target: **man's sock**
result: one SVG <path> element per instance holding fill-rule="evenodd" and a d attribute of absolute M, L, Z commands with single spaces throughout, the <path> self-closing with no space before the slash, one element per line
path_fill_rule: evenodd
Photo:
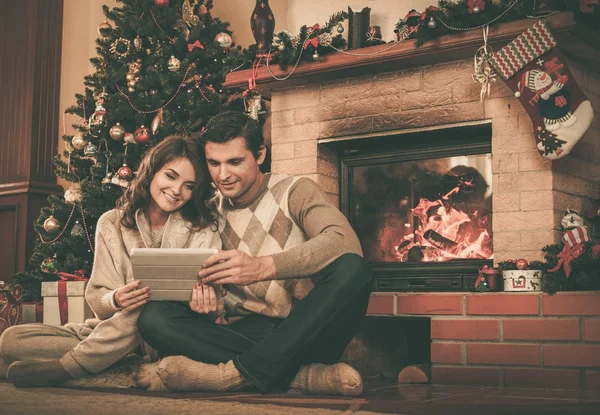
<path fill-rule="evenodd" d="M 161 360 L 158 365 L 156 371 L 161 380 L 164 387 L 171 391 L 232 391 L 252 386 L 251 382 L 242 376 L 232 361 L 216 365 L 199 362 L 190 359 L 183 356 L 170 356 Z"/>
<path fill-rule="evenodd" d="M 50 361 L 18 361 L 11 364 L 8 369 L 7 378 L 12 384 L 18 387 L 30 387 L 57 386 L 71 379 L 71 377 L 63 367 L 59 360 L 52 360 Z"/>
<path fill-rule="evenodd" d="M 347 396 L 357 396 L 361 394 L 363 390 L 363 385 L 361 376 L 356 370 L 347 364 L 341 363 L 330 365 L 316 363 L 302 366 L 293 380 L 290 385 L 290 389 L 296 389 L 305 392 L 321 394 L 333 394 Z"/>

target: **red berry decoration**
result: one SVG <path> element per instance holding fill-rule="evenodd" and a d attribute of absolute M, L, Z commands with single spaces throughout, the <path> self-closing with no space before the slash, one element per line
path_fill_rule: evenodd
<path fill-rule="evenodd" d="M 146 127 L 142 125 L 142 126 L 135 131 L 134 136 L 135 141 L 140 144 L 144 144 L 148 142 L 150 140 L 151 134 L 149 128 Z"/>
<path fill-rule="evenodd" d="M 519 259 L 516 261 L 516 265 L 519 270 L 523 270 L 527 269 L 528 265 L 529 265 L 527 260 L 523 259 Z"/>
<path fill-rule="evenodd" d="M 168 7 L 169 5 L 169 0 L 154 0 L 155 5 L 158 7 Z"/>
<path fill-rule="evenodd" d="M 126 165 L 128 164 L 123 164 L 123 166 L 118 170 L 117 174 L 119 178 L 125 180 L 129 180 L 131 179 L 133 174 L 131 169 Z"/>

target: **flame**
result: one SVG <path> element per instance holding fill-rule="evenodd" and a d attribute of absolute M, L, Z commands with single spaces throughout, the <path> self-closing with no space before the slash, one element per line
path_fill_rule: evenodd
<path fill-rule="evenodd" d="M 435 261 L 439 262 L 458 259 L 489 259 L 493 257 L 490 215 L 481 216 L 477 210 L 470 213 L 461 210 L 452 204 L 451 196 L 461 190 L 457 186 L 438 200 L 432 201 L 422 197 L 406 220 L 388 217 L 378 234 L 379 247 L 376 255 L 386 261 L 398 261 L 402 262 L 413 261 L 430 262 Z"/>

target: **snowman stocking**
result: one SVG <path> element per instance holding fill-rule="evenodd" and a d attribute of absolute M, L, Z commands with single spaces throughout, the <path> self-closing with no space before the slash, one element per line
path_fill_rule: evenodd
<path fill-rule="evenodd" d="M 556 48 L 557 44 L 546 21 L 540 20 L 502 49 L 495 53 L 490 62 L 519 99 L 532 119 L 537 148 L 541 155 L 553 161 L 568 154 L 590 126 L 594 112 L 590 102 L 575 82 L 560 52 Z"/>

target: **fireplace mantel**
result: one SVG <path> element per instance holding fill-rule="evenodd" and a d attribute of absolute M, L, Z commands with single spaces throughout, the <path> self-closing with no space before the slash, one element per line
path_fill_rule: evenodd
<path fill-rule="evenodd" d="M 432 65 L 472 57 L 483 43 L 482 30 L 471 30 L 454 34 L 441 36 L 417 48 L 412 40 L 394 45 L 387 44 L 352 50 L 348 52 L 364 56 L 354 56 L 339 52 L 322 57 L 319 62 L 299 64 L 293 74 L 285 81 L 276 81 L 264 66 L 258 70 L 256 82 L 264 93 L 269 91 L 354 76 L 406 69 L 419 66 Z M 488 44 L 496 51 L 508 43 L 533 24 L 533 19 L 525 19 L 491 26 L 489 31 Z M 554 31 L 564 31 L 574 27 L 573 15 L 570 11 L 548 16 L 547 20 Z M 251 76 L 251 69 L 228 73 L 224 87 L 230 89 L 240 88 L 245 89 Z M 277 64 L 269 67 L 277 78 L 287 77 L 293 65 L 285 71 L 281 70 Z"/>

